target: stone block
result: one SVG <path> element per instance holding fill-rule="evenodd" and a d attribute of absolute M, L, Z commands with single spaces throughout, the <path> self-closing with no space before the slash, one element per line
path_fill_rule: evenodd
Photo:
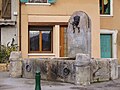
<path fill-rule="evenodd" d="M 84 54 L 78 53 L 77 55 L 76 53 L 76 58 L 75 63 L 76 61 L 75 65 L 79 65 L 77 66 L 83 65 L 81 66 L 85 65 L 85 66 L 90 64 L 90 56 L 88 54 Z"/>
<path fill-rule="evenodd" d="M 90 26 L 91 28 L 90 20 L 87 14 L 83 12 L 79 11 L 77 11 L 73 13 L 69 20 L 67 32 L 68 50 L 67 48 L 68 52 L 68 57 L 75 57 L 77 53 L 90 54 L 91 52 L 91 30 Z M 77 17 L 77 25 L 76 27 L 74 23 L 76 23 L 75 20 L 76 22 L 75 18 Z"/>
<path fill-rule="evenodd" d="M 118 65 L 118 78 L 120 78 L 120 65 Z"/>
<path fill-rule="evenodd" d="M 113 79 L 111 80 L 118 79 L 118 60 L 116 59 L 112 59 L 111 57 L 110 62 L 110 73 L 111 77 L 109 78 Z"/>
<path fill-rule="evenodd" d="M 28 78 L 35 78 L 35 59 L 24 59 L 23 62 L 23 77 Z"/>
<path fill-rule="evenodd" d="M 35 62 L 35 69 L 33 70 L 38 71 L 40 71 L 41 75 L 41 79 L 47 80 L 48 70 L 49 59 L 37 59 Z"/>
<path fill-rule="evenodd" d="M 10 60 L 16 60 L 23 57 L 22 56 L 22 55 L 20 51 L 12 51 L 10 55 L 9 61 Z"/>
<path fill-rule="evenodd" d="M 75 65 L 74 67 L 75 61 L 73 60 L 62 60 L 64 61 L 60 60 L 58 62 L 58 76 L 57 80 L 60 81 L 72 83 L 76 82 L 75 81 Z"/>
<path fill-rule="evenodd" d="M 78 53 L 76 56 L 75 64 L 76 70 L 76 77 L 75 84 L 83 85 L 87 85 L 90 84 L 90 56 L 87 54 L 82 54 Z"/>
<path fill-rule="evenodd" d="M 76 73 L 75 84 L 80 85 L 89 85 L 90 83 L 90 66 L 86 66 L 82 67 L 76 67 Z"/>
<path fill-rule="evenodd" d="M 91 82 L 95 82 L 106 81 L 110 79 L 110 66 L 109 59 L 92 59 L 91 62 Z"/>
<path fill-rule="evenodd" d="M 14 61 L 10 61 L 10 68 L 9 73 L 10 71 L 10 77 L 19 78 L 17 77 L 22 77 L 22 61 L 20 60 L 16 60 Z"/>

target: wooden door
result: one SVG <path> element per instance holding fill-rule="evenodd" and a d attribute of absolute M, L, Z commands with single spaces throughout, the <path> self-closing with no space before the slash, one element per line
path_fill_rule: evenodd
<path fill-rule="evenodd" d="M 67 26 L 61 26 L 60 29 L 60 57 L 66 57 L 67 55 L 67 38 L 66 34 L 67 30 Z"/>

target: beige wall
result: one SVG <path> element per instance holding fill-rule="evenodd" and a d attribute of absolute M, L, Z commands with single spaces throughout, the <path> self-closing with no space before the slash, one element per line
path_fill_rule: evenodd
<path fill-rule="evenodd" d="M 117 56 L 119 60 L 119 65 L 120 63 L 120 0 L 113 0 L 113 16 L 109 17 L 101 17 L 100 20 L 100 28 L 103 29 L 117 30 L 118 30 L 117 44 L 117 49 L 118 53 L 117 51 Z"/>
<path fill-rule="evenodd" d="M 74 13 L 72 12 L 79 11 L 83 11 L 87 13 L 91 20 L 91 24 L 92 24 L 91 28 L 92 40 L 92 47 L 91 54 L 92 52 L 92 57 L 97 58 L 101 57 L 100 56 L 100 37 L 99 35 L 100 31 L 100 23 L 99 10 L 99 6 L 98 2 L 99 0 L 66 0 L 56 0 L 58 1 L 54 4 L 49 6 L 38 5 L 34 5 L 22 4 L 21 21 L 21 26 L 22 40 L 21 44 L 22 44 L 21 48 L 22 54 L 24 58 L 31 57 L 31 58 L 36 57 L 55 57 L 59 57 L 59 25 L 55 25 L 53 32 L 55 36 L 54 35 L 55 39 L 53 41 L 53 47 L 54 45 L 53 53 L 47 55 L 45 54 L 36 54 L 37 55 L 33 54 L 28 54 L 28 22 L 58 22 L 56 21 L 63 22 L 68 22 L 69 17 Z M 50 16 L 46 18 L 45 17 L 45 16 Z"/>

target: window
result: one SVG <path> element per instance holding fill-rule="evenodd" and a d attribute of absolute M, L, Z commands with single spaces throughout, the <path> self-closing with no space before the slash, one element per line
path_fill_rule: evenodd
<path fill-rule="evenodd" d="M 11 19 L 11 0 L 2 0 L 2 8 L 1 15 L 2 13 L 2 18 L 7 19 Z"/>
<path fill-rule="evenodd" d="M 47 52 L 52 52 L 52 47 L 53 43 L 52 45 L 53 38 L 52 34 L 53 36 L 52 32 L 53 34 L 53 27 L 47 26 L 29 26 L 29 52 L 44 52 L 42 53 L 46 52 L 49 53 Z"/>
<path fill-rule="evenodd" d="M 112 15 L 112 0 L 100 0 L 100 14 L 103 15 Z"/>
<path fill-rule="evenodd" d="M 51 4 L 56 2 L 56 0 L 28 0 L 29 3 L 51 3 Z"/>
<path fill-rule="evenodd" d="M 29 3 L 47 3 L 47 0 L 29 0 Z"/>

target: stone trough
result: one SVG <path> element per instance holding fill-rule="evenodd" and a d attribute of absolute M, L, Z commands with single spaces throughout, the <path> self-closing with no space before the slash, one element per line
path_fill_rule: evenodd
<path fill-rule="evenodd" d="M 11 77 L 21 77 L 21 76 L 25 78 L 35 78 L 35 72 L 38 70 L 42 71 L 41 72 L 41 79 L 45 80 L 49 80 L 56 81 L 72 83 L 80 85 L 87 85 L 91 83 L 96 82 L 107 81 L 113 79 L 117 79 L 118 77 L 117 59 L 111 59 L 113 58 L 107 59 L 109 58 L 103 59 L 91 59 L 90 60 L 89 55 L 83 54 L 78 54 L 77 53 L 76 58 L 51 58 L 29 59 L 21 59 L 17 58 L 15 61 L 15 57 L 13 61 L 11 58 L 10 67 L 10 73 Z M 21 63 L 22 61 L 22 65 Z"/>
<path fill-rule="evenodd" d="M 23 77 L 28 78 L 33 78 L 35 77 L 35 73 L 38 69 L 41 73 L 41 78 L 45 80 L 60 81 L 65 82 L 69 82 L 74 83 L 75 77 L 75 59 L 73 58 L 45 58 L 43 59 L 24 59 L 23 62 Z"/>

